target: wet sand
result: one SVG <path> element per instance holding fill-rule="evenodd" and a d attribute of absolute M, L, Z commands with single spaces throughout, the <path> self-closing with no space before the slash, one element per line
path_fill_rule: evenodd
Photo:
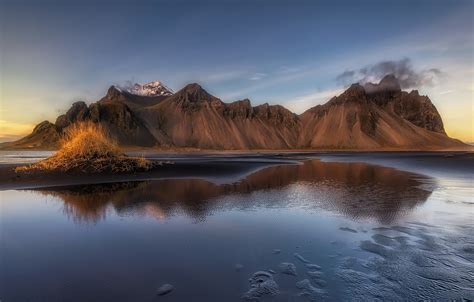
<path fill-rule="evenodd" d="M 342 153 L 294 154 L 289 155 L 247 154 L 238 156 L 211 155 L 189 156 L 171 154 L 164 156 L 178 164 L 169 170 L 183 172 L 179 178 L 37 189 L 0 191 L 4 262 L 1 274 L 0 290 L 3 299 L 15 301 L 46 299 L 50 301 L 257 301 L 345 301 L 349 300 L 366 301 L 386 300 L 397 301 L 437 300 L 448 301 L 474 300 L 472 266 L 474 259 L 472 195 L 473 155 L 446 153 Z M 146 154 L 150 158 L 164 160 L 163 154 Z M 190 177 L 195 169 L 203 173 Z"/>

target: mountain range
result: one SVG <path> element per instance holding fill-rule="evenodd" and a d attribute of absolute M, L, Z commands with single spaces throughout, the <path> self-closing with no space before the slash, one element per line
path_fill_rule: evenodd
<path fill-rule="evenodd" d="M 397 79 L 392 75 L 387 75 L 377 84 L 353 84 L 346 90 L 323 105 L 318 105 L 298 115 L 279 105 L 262 104 L 254 107 L 248 99 L 227 103 L 209 93 L 198 84 L 190 84 L 175 93 L 160 82 L 156 81 L 144 85 L 136 84 L 126 88 L 111 85 L 104 97 L 89 105 L 82 101 L 74 103 L 66 113 L 57 117 L 55 123 L 44 121 L 37 125 L 31 134 L 17 141 L 2 144 L 2 148 L 15 149 L 52 149 L 57 148 L 61 137 L 72 123 L 87 121 L 100 123 L 124 146 L 171 148 L 190 148 L 226 150 L 271 149 L 428 149 L 465 148 L 465 143 L 447 136 L 440 114 L 427 96 L 422 96 L 415 90 L 410 92 L 402 91 Z"/>

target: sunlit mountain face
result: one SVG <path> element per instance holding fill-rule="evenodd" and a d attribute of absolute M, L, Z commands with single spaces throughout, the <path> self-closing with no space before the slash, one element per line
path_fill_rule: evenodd
<path fill-rule="evenodd" d="M 17 141 L 2 144 L 3 149 L 53 149 L 58 147 L 61 141 L 76 124 L 92 122 L 101 126 L 124 146 L 167 148 L 195 148 L 219 150 L 279 149 L 284 150 L 307 149 L 352 150 L 382 150 L 391 149 L 414 150 L 467 149 L 468 145 L 450 137 L 446 133 L 442 118 L 430 99 L 414 90 L 410 92 L 400 90 L 403 82 L 390 73 L 378 83 L 353 84 L 346 90 L 323 105 L 317 105 L 298 115 L 279 105 L 262 104 L 254 107 L 248 99 L 227 103 L 209 93 L 197 83 L 189 84 L 174 94 L 158 81 L 142 85 L 136 84 L 128 89 L 111 86 L 104 97 L 88 106 L 85 102 L 75 102 L 67 112 L 57 117 L 55 124 L 45 121 L 37 125 L 31 134 Z"/>

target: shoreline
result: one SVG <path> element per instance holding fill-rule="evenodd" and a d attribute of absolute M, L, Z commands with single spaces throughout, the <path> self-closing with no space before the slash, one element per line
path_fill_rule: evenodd
<path fill-rule="evenodd" d="M 247 176 L 267 167 L 300 164 L 304 161 L 315 159 L 323 161 L 348 162 L 363 162 L 374 165 L 396 168 L 403 171 L 420 173 L 415 167 L 420 160 L 428 162 L 434 170 L 452 169 L 462 170 L 469 175 L 470 168 L 474 168 L 474 154 L 470 152 L 442 152 L 438 151 L 396 152 L 273 152 L 263 153 L 255 152 L 233 153 L 163 153 L 151 152 L 145 155 L 146 158 L 155 161 L 173 161 L 173 163 L 160 166 L 151 171 L 131 174 L 91 174 L 45 173 L 19 174 L 14 171 L 15 167 L 25 164 L 0 164 L 0 190 L 33 189 L 53 187 L 134 181 L 156 180 L 182 178 L 191 179 L 203 179 L 217 184 L 238 182 Z M 444 162 L 440 166 L 440 161 Z"/>
<path fill-rule="evenodd" d="M 212 157 L 204 157 L 182 158 L 176 160 L 171 164 L 164 164 L 150 171 L 130 174 L 112 174 L 108 173 L 90 174 L 78 174 L 41 172 L 29 173 L 16 173 L 13 169 L 24 164 L 0 164 L 0 191 L 6 190 L 31 189 L 75 185 L 81 185 L 120 182 L 154 180 L 180 178 L 204 179 L 217 183 L 232 183 L 240 180 L 246 176 L 265 168 L 273 166 L 298 164 L 305 159 L 299 158 L 273 158 L 269 157 L 265 158 L 244 158 L 240 157 L 227 160 L 220 158 Z"/>
<path fill-rule="evenodd" d="M 465 144 L 465 147 L 439 148 L 377 148 L 373 149 L 347 148 L 305 148 L 283 149 L 213 149 L 191 148 L 184 147 L 180 148 L 141 147 L 139 146 L 119 146 L 125 152 L 148 152 L 182 154 L 215 154 L 213 153 L 220 154 L 237 153 L 235 154 L 250 153 L 252 154 L 259 153 L 312 153 L 329 152 L 333 153 L 348 152 L 358 153 L 371 152 L 435 152 L 474 152 L 474 145 Z M 0 152 L 12 152 L 16 151 L 23 152 L 27 151 L 50 152 L 55 152 L 59 150 L 56 148 L 8 148 L 2 147 L 0 142 Z"/>

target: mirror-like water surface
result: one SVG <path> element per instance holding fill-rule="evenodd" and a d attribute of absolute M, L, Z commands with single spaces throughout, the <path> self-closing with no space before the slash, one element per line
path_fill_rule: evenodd
<path fill-rule="evenodd" d="M 472 177 L 463 178 L 451 173 L 429 176 L 363 163 L 346 163 L 311 160 L 298 165 L 287 165 L 265 168 L 231 184 L 219 184 L 201 179 L 175 179 L 66 187 L 1 192 L 1 214 L 0 300 L 5 301 L 234 301 L 250 300 L 273 301 L 359 300 L 473 299 L 474 259 Z M 157 296 L 157 289 L 164 283 L 171 283 L 175 290 L 164 296 Z"/>

